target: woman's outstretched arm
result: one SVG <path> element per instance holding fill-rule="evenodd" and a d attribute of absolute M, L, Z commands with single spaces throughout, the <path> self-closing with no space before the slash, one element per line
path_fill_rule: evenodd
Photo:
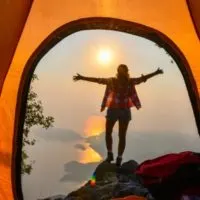
<path fill-rule="evenodd" d="M 108 80 L 109 82 L 110 78 L 102 78 L 90 77 L 86 77 L 81 75 L 77 73 L 77 75 L 73 76 L 73 79 L 74 81 L 83 80 L 91 82 L 93 82 L 101 84 L 108 84 Z"/>
<path fill-rule="evenodd" d="M 159 74 L 163 74 L 164 73 L 162 69 L 158 68 L 157 70 L 153 72 L 146 75 L 143 75 L 142 73 L 141 77 L 135 78 L 133 78 L 134 84 L 139 84 L 143 82 L 147 82 L 145 81 Z"/>

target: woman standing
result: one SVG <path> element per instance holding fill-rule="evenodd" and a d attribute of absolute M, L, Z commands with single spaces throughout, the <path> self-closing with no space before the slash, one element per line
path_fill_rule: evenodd
<path fill-rule="evenodd" d="M 107 156 L 106 161 L 109 162 L 113 161 L 114 159 L 112 148 L 112 132 L 114 126 L 117 120 L 119 124 L 119 134 L 118 155 L 116 161 L 116 165 L 120 167 L 122 160 L 122 156 L 124 152 L 126 143 L 126 136 L 128 125 L 131 119 L 131 112 L 130 108 L 134 106 L 138 109 L 141 108 L 141 104 L 135 88 L 135 85 L 139 84 L 156 75 L 164 73 L 162 72 L 164 71 L 158 68 L 155 72 L 146 75 L 142 75 L 138 78 L 130 78 L 128 68 L 125 64 L 120 64 L 117 69 L 117 73 L 116 77 L 107 78 L 103 78 L 85 77 L 79 74 L 73 77 L 73 81 L 82 80 L 98 83 L 106 85 L 106 88 L 103 100 L 101 106 L 101 113 L 107 106 L 106 125 L 106 132 L 105 136 L 107 151 Z"/>

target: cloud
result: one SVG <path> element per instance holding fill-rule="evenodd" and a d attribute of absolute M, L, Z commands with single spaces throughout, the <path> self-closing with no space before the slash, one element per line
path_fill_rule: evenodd
<path fill-rule="evenodd" d="M 57 128 L 53 127 L 46 130 L 41 128 L 34 129 L 34 133 L 38 135 L 37 136 L 46 140 L 57 141 L 63 142 L 76 141 L 82 139 L 83 139 L 78 133 L 74 131 L 69 129 L 65 129 Z"/>

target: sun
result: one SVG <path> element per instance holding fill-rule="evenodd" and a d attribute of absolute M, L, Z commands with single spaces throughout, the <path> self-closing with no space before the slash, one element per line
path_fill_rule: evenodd
<path fill-rule="evenodd" d="M 113 55 L 111 50 L 109 49 L 100 49 L 97 55 L 97 60 L 98 60 L 100 64 L 107 65 L 105 64 L 110 64 L 113 58 Z"/>

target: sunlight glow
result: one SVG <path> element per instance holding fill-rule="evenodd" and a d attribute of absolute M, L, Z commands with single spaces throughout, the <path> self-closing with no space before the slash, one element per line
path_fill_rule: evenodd
<path fill-rule="evenodd" d="M 96 136 L 101 134 L 105 129 L 105 118 L 102 116 L 90 116 L 86 122 L 85 121 L 84 131 L 84 135 L 87 136 Z"/>
<path fill-rule="evenodd" d="M 100 50 L 97 55 L 97 58 L 100 64 L 107 65 L 105 64 L 110 64 L 113 58 L 113 55 L 111 50 L 109 49 L 102 49 L 104 48 L 100 49 Z"/>
<path fill-rule="evenodd" d="M 89 147 L 86 149 L 87 150 L 81 152 L 81 158 L 79 160 L 80 163 L 87 164 L 85 163 L 99 162 L 103 159 L 102 158 L 96 151 Z"/>

